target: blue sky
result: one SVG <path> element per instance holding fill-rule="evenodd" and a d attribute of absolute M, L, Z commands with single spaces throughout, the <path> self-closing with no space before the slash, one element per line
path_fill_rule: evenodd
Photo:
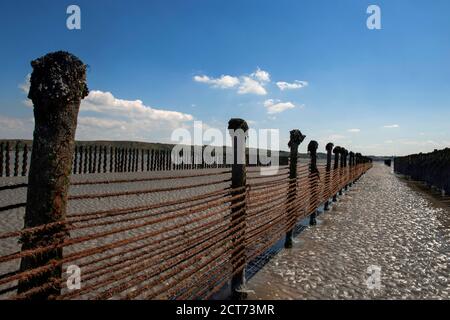
<path fill-rule="evenodd" d="M 31 72 L 30 61 L 51 51 L 66 50 L 78 56 L 89 66 L 88 85 L 92 93 L 82 105 L 77 134 L 78 139 L 113 139 L 169 142 L 172 130 L 179 127 L 192 128 L 192 120 L 200 120 L 208 127 L 225 128 L 230 117 L 240 117 L 250 121 L 252 128 L 272 128 L 280 130 L 282 149 L 286 149 L 289 129 L 299 128 L 310 139 L 319 140 L 321 150 L 330 141 L 365 154 L 398 155 L 450 147 L 450 18 L 450 0 L 407 0 L 385 1 L 341 0 L 282 1 L 248 0 L 130 1 L 114 0 L 68 1 L 16 1 L 0 2 L 0 36 L 2 40 L 0 84 L 0 138 L 30 138 L 32 133 L 32 109 L 26 99 L 26 77 Z M 81 30 L 67 30 L 66 25 L 66 7 L 76 3 L 81 9 Z M 366 27 L 367 7 L 376 3 L 381 9 L 382 30 L 370 30 Z M 296 88 L 280 90 L 289 84 Z"/>

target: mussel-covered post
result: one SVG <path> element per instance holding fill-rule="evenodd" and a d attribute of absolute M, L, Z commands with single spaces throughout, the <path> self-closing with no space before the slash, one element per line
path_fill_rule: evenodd
<path fill-rule="evenodd" d="M 228 122 L 228 129 L 231 136 L 233 157 L 232 168 L 232 184 L 231 182 L 233 200 L 231 202 L 231 228 L 236 228 L 232 240 L 234 249 L 231 258 L 231 262 L 233 266 L 233 276 L 231 281 L 232 299 L 240 299 L 244 298 L 244 293 L 240 290 L 245 281 L 245 240 L 246 218 L 246 164 L 245 160 L 246 140 L 248 133 L 248 126 L 245 120 L 233 118 Z"/>
<path fill-rule="evenodd" d="M 334 156 L 335 154 L 334 163 L 334 173 L 335 179 L 338 179 L 339 173 L 338 174 L 339 166 L 339 161 L 341 149 L 341 147 L 337 146 L 333 149 Z M 337 202 L 337 194 L 334 194 L 333 198 L 333 202 Z"/>
<path fill-rule="evenodd" d="M 319 173 L 317 166 L 317 157 L 318 141 L 311 140 L 308 146 L 308 151 L 310 155 L 310 171 L 309 175 L 310 187 L 310 198 L 314 201 L 317 199 L 313 199 L 317 196 L 317 189 L 318 185 Z M 316 220 L 317 212 L 315 209 L 310 216 L 310 225 L 312 226 L 317 224 Z"/>
<path fill-rule="evenodd" d="M 350 179 L 349 186 L 351 187 L 353 183 L 354 175 L 354 152 L 351 151 L 349 154 L 349 167 Z"/>
<path fill-rule="evenodd" d="M 344 178 L 345 162 L 344 163 L 346 149 L 342 147 L 340 149 L 340 180 L 339 178 L 340 187 L 341 187 L 343 178 Z M 340 188 L 339 193 L 339 195 L 342 195 L 343 193 L 343 189 L 344 188 Z"/>
<path fill-rule="evenodd" d="M 327 193 L 330 191 L 331 187 L 330 185 L 331 179 L 330 175 L 331 173 L 332 157 L 333 143 L 329 143 L 326 145 L 327 157 L 326 169 L 325 184 L 325 189 Z M 324 210 L 328 212 L 329 208 L 330 202 L 328 198 L 327 199 L 324 205 Z"/>
<path fill-rule="evenodd" d="M 57 295 L 61 292 L 59 286 L 62 270 L 62 265 L 55 262 L 62 259 L 62 245 L 68 233 L 65 223 L 69 184 L 74 149 L 75 145 L 74 140 L 81 100 L 89 93 L 86 82 L 86 65 L 72 54 L 60 51 L 48 54 L 32 62 L 33 71 L 31 75 L 31 84 L 28 97 L 32 100 L 34 107 L 35 129 L 34 129 L 30 171 L 28 182 L 27 199 L 24 223 L 24 231 L 21 238 L 23 256 L 21 262 L 20 268 L 22 272 L 47 265 L 51 267 L 18 282 L 18 292 L 30 298 L 45 299 L 52 295 Z M 31 228 L 48 224 L 52 225 L 31 233 L 26 230 Z M 27 291 L 37 287 L 41 289 L 27 295 Z M 38 248 L 45 251 L 37 254 L 32 251 Z"/>
<path fill-rule="evenodd" d="M 287 209 L 288 230 L 286 234 L 285 241 L 285 248 L 292 248 L 293 227 L 295 227 L 296 219 L 296 215 L 294 210 L 296 201 L 297 193 L 297 187 L 298 183 L 297 178 L 297 169 L 298 149 L 300 144 L 302 143 L 306 136 L 301 133 L 300 130 L 292 130 L 290 133 L 290 140 L 288 144 L 290 151 L 289 178 L 289 186 L 287 200 Z"/>

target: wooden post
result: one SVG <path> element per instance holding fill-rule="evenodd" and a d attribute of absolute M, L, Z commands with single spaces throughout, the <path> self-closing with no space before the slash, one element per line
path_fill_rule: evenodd
<path fill-rule="evenodd" d="M 84 162 L 83 173 L 86 174 L 88 173 L 88 161 L 89 151 L 87 146 L 85 146 L 84 155 Z"/>
<path fill-rule="evenodd" d="M 334 163 L 334 175 L 339 169 L 339 161 L 340 157 L 341 147 L 337 146 L 333 149 L 334 156 L 335 154 Z M 337 195 L 336 193 L 333 197 L 333 202 L 337 202 Z M 339 173 L 338 174 L 339 176 Z"/>
<path fill-rule="evenodd" d="M 20 142 L 18 141 L 15 146 L 15 151 L 14 168 L 14 176 L 18 176 L 19 174 L 19 165 L 20 149 Z"/>
<path fill-rule="evenodd" d="M 318 142 L 311 140 L 308 146 L 308 151 L 310 154 L 310 173 L 309 177 L 310 183 L 310 201 L 311 201 L 313 194 L 313 190 L 317 187 L 318 183 L 318 176 L 319 172 L 317 166 L 317 156 Z M 317 224 L 316 219 L 317 214 L 316 209 L 310 216 L 310 225 L 312 226 Z"/>
<path fill-rule="evenodd" d="M 72 170 L 73 174 L 76 174 L 77 173 L 78 165 L 78 156 L 77 158 L 78 152 L 78 146 L 75 146 L 75 148 L 73 160 L 73 166 Z"/>
<path fill-rule="evenodd" d="M 101 173 L 102 161 L 102 153 L 103 149 L 102 146 L 99 146 L 98 149 L 98 160 L 97 169 L 97 173 Z"/>
<path fill-rule="evenodd" d="M 96 172 L 97 162 L 97 147 L 96 145 L 92 147 L 93 156 L 92 167 L 91 172 L 94 173 Z"/>
<path fill-rule="evenodd" d="M 103 148 L 103 173 L 106 173 L 107 171 L 107 148 L 105 145 Z"/>
<path fill-rule="evenodd" d="M 23 153 L 22 171 L 22 176 L 27 176 L 28 166 L 28 146 L 25 142 Z"/>
<path fill-rule="evenodd" d="M 347 149 L 344 149 L 343 156 L 343 161 L 344 173 L 344 177 L 347 181 L 348 172 L 347 167 L 347 158 L 349 153 Z M 346 192 L 348 189 L 348 183 L 346 183 L 344 189 Z"/>
<path fill-rule="evenodd" d="M 171 153 L 171 152 L 169 149 L 167 152 L 167 159 L 168 165 L 167 163 L 168 169 L 170 172 L 172 169 Z"/>
<path fill-rule="evenodd" d="M 128 171 L 133 172 L 134 172 L 135 155 L 134 149 L 130 149 L 130 164 L 129 168 L 130 170 Z"/>
<path fill-rule="evenodd" d="M 349 170 L 350 178 L 349 187 L 351 187 L 353 182 L 353 178 L 354 162 L 354 152 L 350 151 L 352 152 L 349 152 Z"/>
<path fill-rule="evenodd" d="M 80 146 L 79 149 L 79 164 L 78 173 L 81 174 L 82 174 L 83 162 L 83 146 Z"/>
<path fill-rule="evenodd" d="M 4 150 L 4 142 L 1 142 L 0 147 L 0 177 L 3 177 L 3 160 L 4 156 L 3 158 Z"/>
<path fill-rule="evenodd" d="M 89 151 L 89 158 L 88 171 L 89 173 L 93 173 L 93 149 L 91 144 L 88 149 Z"/>
<path fill-rule="evenodd" d="M 325 187 L 328 192 L 332 186 L 330 184 L 331 180 L 330 173 L 331 175 L 332 155 L 332 151 L 334 146 L 333 143 L 329 143 L 326 145 L 327 157 L 326 172 L 325 183 Z M 330 201 L 327 199 L 324 205 L 324 210 L 327 211 L 329 210 Z"/>
<path fill-rule="evenodd" d="M 8 177 L 10 176 L 10 142 L 8 142 L 6 143 L 5 166 L 5 176 Z"/>
<path fill-rule="evenodd" d="M 113 148 L 111 145 L 110 149 L 109 158 L 109 172 L 112 173 L 113 171 Z"/>
<path fill-rule="evenodd" d="M 246 190 L 241 190 L 237 191 L 232 191 L 232 196 L 242 195 L 244 196 L 231 202 L 232 208 L 231 212 L 232 216 L 230 229 L 241 225 L 235 233 L 232 239 L 233 247 L 239 249 L 234 251 L 231 257 L 233 264 L 233 276 L 231 281 L 232 299 L 242 299 L 245 297 L 243 292 L 240 290 L 245 281 L 245 240 L 246 218 Z M 246 138 L 248 134 L 248 126 L 245 120 L 239 119 L 231 119 L 228 124 L 228 129 L 232 139 L 233 160 L 232 171 L 232 181 L 231 188 L 235 190 L 246 186 L 246 173 L 245 152 Z"/>
<path fill-rule="evenodd" d="M 150 171 L 154 171 L 154 151 L 153 148 L 150 152 Z"/>
<path fill-rule="evenodd" d="M 339 174 L 340 178 L 339 183 L 341 183 L 342 177 L 344 173 L 344 162 L 345 148 L 341 147 L 340 150 L 340 172 Z M 341 187 L 338 194 L 341 195 L 343 194 L 343 190 Z"/>
<path fill-rule="evenodd" d="M 86 82 L 86 66 L 77 57 L 65 52 L 54 52 L 32 62 L 33 71 L 31 77 L 31 84 L 28 97 L 32 100 L 34 107 L 35 127 L 33 137 L 32 157 L 28 182 L 27 199 L 24 223 L 25 229 L 57 222 L 65 221 L 68 198 L 69 180 L 75 143 L 74 138 L 77 125 L 77 119 L 81 101 L 88 93 Z M 62 265 L 57 265 L 49 270 L 20 281 L 18 285 L 18 293 L 24 293 L 32 288 L 44 286 L 44 290 L 31 294 L 30 298 L 45 299 L 52 295 L 56 295 L 60 293 L 59 281 L 62 275 Z M 50 247 L 63 243 L 68 233 L 66 224 L 60 224 L 51 228 L 46 228 L 31 235 L 25 233 L 21 238 L 23 252 L 41 247 Z M 63 248 L 56 248 L 37 255 L 27 255 L 21 259 L 20 271 L 24 272 L 47 264 L 51 261 L 62 259 Z"/>
<path fill-rule="evenodd" d="M 290 131 L 290 140 L 288 144 L 290 151 L 289 184 L 289 188 L 287 198 L 287 217 L 289 229 L 286 233 L 285 240 L 284 248 L 292 248 L 293 228 L 294 230 L 296 219 L 296 215 L 293 209 L 297 196 L 297 187 L 298 183 L 297 178 L 297 170 L 298 150 L 299 146 L 304 140 L 306 136 L 302 134 L 300 130 L 295 129 L 295 130 Z"/>

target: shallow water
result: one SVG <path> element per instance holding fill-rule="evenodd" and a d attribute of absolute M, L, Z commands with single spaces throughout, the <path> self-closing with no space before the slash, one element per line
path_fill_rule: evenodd
<path fill-rule="evenodd" d="M 320 216 L 318 226 L 309 227 L 297 237 L 293 249 L 282 251 L 248 282 L 249 299 L 450 299 L 450 212 L 447 204 L 436 199 L 410 183 L 394 175 L 389 168 L 381 164 L 376 165 L 333 206 L 332 210 Z"/>

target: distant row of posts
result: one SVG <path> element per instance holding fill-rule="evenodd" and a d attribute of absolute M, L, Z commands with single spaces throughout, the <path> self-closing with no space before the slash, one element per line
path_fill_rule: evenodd
<path fill-rule="evenodd" d="M 431 187 L 441 190 L 442 195 L 450 194 L 450 147 L 443 150 L 436 150 L 430 153 L 423 153 L 394 158 L 394 172 L 407 176 L 416 181 L 422 181 Z"/>
<path fill-rule="evenodd" d="M 184 170 L 225 167 L 225 164 L 220 164 L 220 159 L 213 164 L 207 164 L 201 159 L 201 155 L 191 151 L 191 163 L 176 164 L 172 162 L 171 154 L 170 150 L 128 148 L 99 145 L 81 145 L 75 147 L 72 165 L 72 174 L 106 173 L 111 172 L 133 172 L 179 170 Z M 0 177 L 21 176 L 27 176 L 30 155 L 29 146 L 26 142 L 8 142 L 0 142 Z M 180 159 L 184 156 L 181 153 Z"/>
<path fill-rule="evenodd" d="M 26 176 L 28 173 L 28 145 L 24 143 L 17 142 L 13 150 L 11 150 L 11 142 L 0 142 L 0 177 L 19 176 Z M 15 153 L 14 154 L 14 159 L 13 168 L 11 168 L 11 152 Z"/>

